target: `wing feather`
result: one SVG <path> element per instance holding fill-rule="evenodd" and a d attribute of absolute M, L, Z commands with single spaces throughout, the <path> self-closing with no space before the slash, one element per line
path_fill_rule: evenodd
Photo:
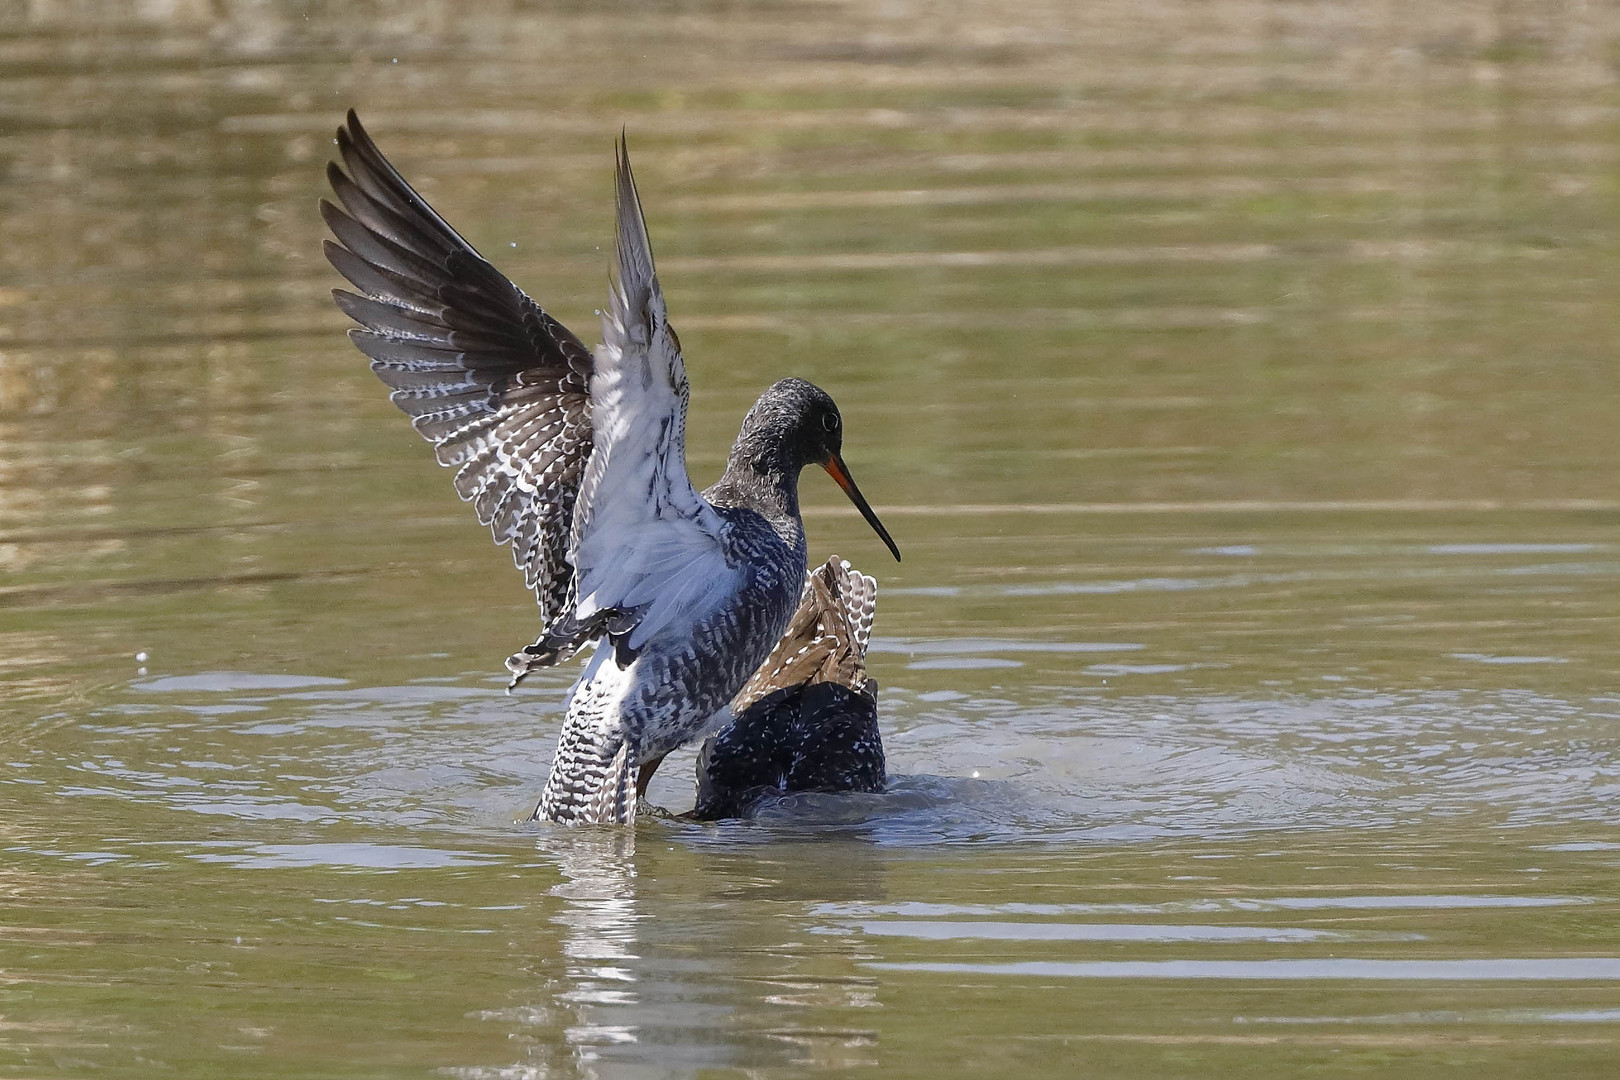
<path fill-rule="evenodd" d="M 732 714 L 740 716 L 754 704 L 773 693 L 818 682 L 833 682 L 853 690 L 861 690 L 866 682 L 865 657 L 875 614 L 876 581 L 835 556 L 808 574 L 800 604 L 778 644 L 731 703 Z"/>
<path fill-rule="evenodd" d="M 585 345 L 493 267 L 433 209 L 388 162 L 351 111 L 336 135 L 342 164 L 329 163 L 328 175 L 337 205 L 322 200 L 321 213 L 337 241 L 325 243 L 327 258 L 358 292 L 334 290 L 336 304 L 360 326 L 349 334 L 420 434 L 434 444 L 439 463 L 456 469 L 455 488 L 500 543 L 509 543 L 548 624 L 572 611 L 576 581 L 570 554 L 574 509 L 593 445 L 590 393 L 593 359 Z"/>
<path fill-rule="evenodd" d="M 591 392 L 594 445 L 580 489 L 570 551 L 579 579 L 578 617 L 581 621 L 615 610 L 614 631 L 628 633 L 628 646 L 634 651 L 666 625 L 705 610 L 740 583 L 744 571 L 726 560 L 727 521 L 694 489 L 686 469 L 684 440 L 689 389 L 678 339 L 670 325 L 623 139 L 618 146 L 616 182 L 617 231 L 613 275 Z"/>

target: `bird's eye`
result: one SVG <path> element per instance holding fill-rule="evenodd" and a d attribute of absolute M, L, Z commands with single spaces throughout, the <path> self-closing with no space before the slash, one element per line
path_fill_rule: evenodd
<path fill-rule="evenodd" d="M 831 413 L 824 413 L 822 416 L 822 425 L 827 432 L 834 432 L 838 430 L 840 421 L 838 415 Z"/>

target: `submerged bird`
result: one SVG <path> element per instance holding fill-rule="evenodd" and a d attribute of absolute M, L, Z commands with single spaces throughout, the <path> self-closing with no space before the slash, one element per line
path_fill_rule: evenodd
<path fill-rule="evenodd" d="M 882 792 L 886 782 L 884 752 L 877 722 L 875 681 L 866 676 L 865 657 L 875 614 L 876 581 L 835 557 L 811 572 L 786 632 L 731 705 L 735 719 L 703 743 L 697 765 L 697 800 L 691 816 L 701 821 L 740 816 L 763 796 L 796 792 Z"/>
<path fill-rule="evenodd" d="M 898 549 L 853 482 L 841 457 L 842 420 L 828 394 L 802 379 L 786 378 L 769 387 L 745 416 L 720 481 L 699 495 L 686 472 L 684 449 L 688 386 L 679 340 L 670 326 L 625 145 L 617 144 L 615 253 L 600 346 L 593 352 L 492 266 L 433 209 L 382 155 L 351 109 L 336 138 L 343 167 L 329 162 L 328 178 L 341 207 L 322 201 L 322 214 L 338 243 L 326 242 L 327 259 L 359 292 L 333 291 L 338 306 L 362 327 L 349 333 L 420 434 L 435 444 L 439 463 L 456 469 L 455 488 L 500 543 L 508 543 L 539 603 L 544 629 L 538 640 L 508 660 L 515 686 L 532 667 L 558 663 L 587 646 L 596 646 L 570 696 L 552 768 L 533 816 L 559 822 L 627 822 L 662 756 L 730 719 L 725 707 L 769 653 L 795 610 L 805 575 L 806 547 L 798 500 L 798 474 L 807 463 L 825 468 L 896 557 Z"/>

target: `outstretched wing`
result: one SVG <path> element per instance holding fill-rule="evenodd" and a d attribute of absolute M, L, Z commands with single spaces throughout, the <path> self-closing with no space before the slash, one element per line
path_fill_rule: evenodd
<path fill-rule="evenodd" d="M 349 333 L 419 433 L 435 444 L 438 462 L 456 469 L 455 488 L 501 544 L 512 543 L 514 560 L 536 595 L 545 624 L 572 608 L 576 576 L 569 557 L 573 511 L 593 443 L 589 394 L 593 362 L 588 348 L 501 274 L 430 207 L 380 152 L 351 109 L 336 136 L 344 169 L 329 162 L 328 178 L 342 209 L 322 200 L 322 215 L 339 243 L 325 243 L 327 259 L 360 293 L 334 290 L 336 304 L 362 327 Z"/>
<path fill-rule="evenodd" d="M 740 717 L 754 704 L 776 692 L 828 681 L 859 692 L 866 686 L 865 656 L 875 615 L 876 580 L 853 569 L 850 564 L 834 556 L 808 574 L 800 605 L 789 620 L 788 627 L 768 658 L 752 676 L 730 705 L 733 714 Z"/>
<path fill-rule="evenodd" d="M 590 392 L 594 443 L 575 509 L 570 555 L 578 577 L 577 621 L 584 626 L 601 613 L 614 612 L 608 628 L 633 653 L 660 629 L 711 606 L 740 585 L 743 569 L 729 565 L 725 553 L 726 520 L 693 488 L 685 465 L 685 427 L 689 390 L 678 338 L 670 327 L 625 146 L 621 138 L 617 156 L 617 235 L 610 303 L 602 318 L 604 343 L 598 348 Z"/>

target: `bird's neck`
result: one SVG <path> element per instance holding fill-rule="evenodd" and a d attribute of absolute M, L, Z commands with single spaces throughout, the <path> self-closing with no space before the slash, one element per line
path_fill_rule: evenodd
<path fill-rule="evenodd" d="M 786 460 L 787 456 L 780 448 L 769 445 L 746 446 L 741 441 L 732 451 L 723 475 L 706 493 L 711 504 L 753 510 L 768 520 L 789 544 L 803 534 L 798 493 L 798 481 L 802 463 Z"/>

